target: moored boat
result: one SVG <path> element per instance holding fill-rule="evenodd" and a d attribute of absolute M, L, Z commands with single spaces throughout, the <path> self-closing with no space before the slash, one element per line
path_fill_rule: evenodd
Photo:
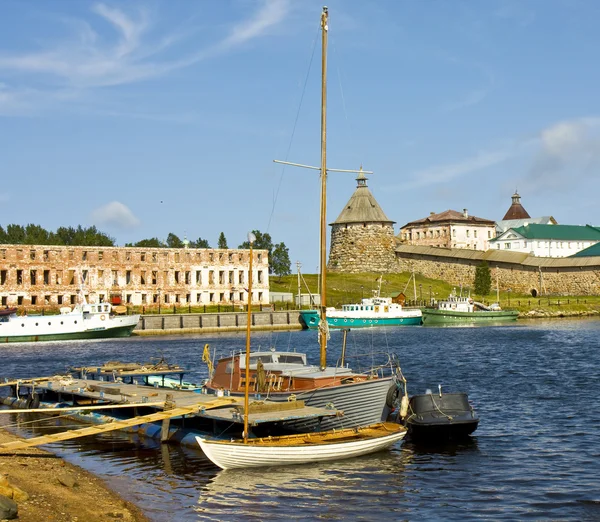
<path fill-rule="evenodd" d="M 239 353 L 218 361 L 213 375 L 209 368 L 210 377 L 206 386 L 211 392 L 235 395 L 243 395 L 245 384 L 252 387 L 251 393 L 259 394 L 272 400 L 286 401 L 295 396 L 310 406 L 324 407 L 331 404 L 337 409 L 344 411 L 344 417 L 323 418 L 317 429 L 346 428 L 376 423 L 386 419 L 392 407 L 385 402 L 391 387 L 396 388 L 400 371 L 397 361 L 386 354 L 380 364 L 374 366 L 370 364 L 376 356 L 371 347 L 364 350 L 365 370 L 355 371 L 349 368 L 343 356 L 335 366 L 327 366 L 327 345 L 329 336 L 326 303 L 327 254 L 326 243 L 326 192 L 328 169 L 326 162 L 326 90 L 328 15 L 324 7 L 321 22 L 322 40 L 321 85 L 321 165 L 317 167 L 285 162 L 281 163 L 319 170 L 321 179 L 320 202 L 319 266 L 320 270 L 320 316 L 318 326 L 319 333 L 320 357 L 318 366 L 308 364 L 305 354 L 276 351 L 249 355 L 249 345 L 244 353 Z M 305 422 L 285 423 L 294 429 L 310 429 Z M 363 169 L 342 171 L 361 173 Z"/>
<path fill-rule="evenodd" d="M 275 437 L 259 438 L 235 441 L 218 440 L 196 437 L 201 449 L 211 461 L 223 469 L 305 464 L 351 458 L 384 450 L 403 438 L 406 433 L 406 428 L 396 423 L 389 422 L 363 427 L 317 433 L 308 433 Z"/>
<path fill-rule="evenodd" d="M 489 306 L 484 305 L 475 301 L 469 296 L 456 295 L 454 290 L 447 299 L 438 301 L 435 307 L 431 308 L 424 308 L 422 312 L 423 316 L 423 324 L 427 325 L 434 324 L 488 323 L 513 321 L 518 318 L 519 312 L 515 310 L 502 310 L 500 306 L 496 303 Z"/>
<path fill-rule="evenodd" d="M 307 362 L 307 356 L 303 353 L 272 350 L 272 351 L 251 352 L 249 361 L 250 389 L 254 397 L 260 397 L 275 401 L 287 401 L 293 398 L 304 401 L 308 406 L 323 407 L 332 404 L 339 410 L 345 411 L 343 416 L 321 419 L 320 429 L 336 429 L 377 423 L 386 418 L 393 406 L 387 399 L 389 389 L 397 389 L 397 374 L 400 370 L 398 361 L 386 355 L 382 357 L 382 363 L 378 368 L 371 367 L 364 373 L 357 372 L 343 365 L 335 367 L 329 366 L 322 368 Z M 205 386 L 210 393 L 223 394 L 235 397 L 243 396 L 246 382 L 246 371 L 245 352 L 217 360 L 214 371 Z M 297 428 L 307 429 L 305 423 L 287 423 L 290 427 L 295 424 Z"/>
<path fill-rule="evenodd" d="M 91 303 L 83 302 L 72 307 L 61 307 L 59 315 L 18 315 L 16 307 L 0 310 L 0 342 L 26 342 L 128 337 L 138 324 L 140 315 L 128 315 L 116 312 L 126 311 L 126 307 L 114 307 L 109 303 Z"/>
<path fill-rule="evenodd" d="M 429 393 L 412 396 L 409 401 L 408 414 L 403 422 L 408 429 L 409 436 L 412 441 L 443 442 L 450 440 L 457 440 L 471 435 L 476 429 L 480 420 L 469 401 L 466 393 L 442 393 L 441 386 L 438 394 Z"/>
<path fill-rule="evenodd" d="M 404 309 L 399 303 L 393 303 L 391 298 L 383 297 L 363 298 L 361 303 L 342 305 L 341 311 L 334 308 L 327 308 L 327 323 L 332 328 L 359 328 L 381 326 L 399 326 L 420 325 L 422 321 L 422 313 L 420 309 Z M 309 329 L 317 329 L 319 322 L 319 312 L 315 310 L 300 311 L 301 318 Z"/>

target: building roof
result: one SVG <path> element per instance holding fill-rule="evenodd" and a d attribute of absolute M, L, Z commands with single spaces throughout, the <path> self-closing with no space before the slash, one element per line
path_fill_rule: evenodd
<path fill-rule="evenodd" d="M 406 224 L 402 228 L 428 225 L 458 223 L 476 225 L 495 225 L 494 221 L 469 215 L 466 208 L 461 212 L 451 210 L 447 210 L 440 213 L 436 213 L 432 212 L 429 216 Z"/>
<path fill-rule="evenodd" d="M 526 239 L 535 240 L 539 239 L 550 240 L 584 241 L 587 240 L 600 241 L 600 228 L 589 225 L 582 226 L 578 225 L 552 225 L 530 224 L 528 225 L 509 229 Z M 490 240 L 491 243 L 501 239 L 509 231 L 506 231 L 503 235 Z"/>
<path fill-rule="evenodd" d="M 396 222 L 389 219 L 385 214 L 371 193 L 367 186 L 367 180 L 361 168 L 357 178 L 357 188 L 338 217 L 331 225 L 337 224 L 358 223 L 386 223 L 393 224 Z"/>
<path fill-rule="evenodd" d="M 600 256 L 600 242 L 576 253 L 569 257 L 573 258 L 576 257 L 587 257 Z"/>
<path fill-rule="evenodd" d="M 520 196 L 516 190 L 512 197 L 512 203 L 502 220 L 522 219 L 526 218 L 530 218 L 530 216 L 524 208 L 520 202 Z"/>
<path fill-rule="evenodd" d="M 557 223 L 555 219 L 551 216 L 543 216 L 536 218 L 531 218 L 515 219 L 503 220 L 496 222 L 496 230 L 498 231 L 498 235 L 502 233 L 511 228 L 516 228 L 527 225 L 532 224 L 556 225 Z"/>

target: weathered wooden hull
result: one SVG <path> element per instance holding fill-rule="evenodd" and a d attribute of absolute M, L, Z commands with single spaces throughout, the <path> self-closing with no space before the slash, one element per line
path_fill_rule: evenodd
<path fill-rule="evenodd" d="M 368 425 L 380 422 L 386 418 L 389 412 L 386 402 L 388 391 L 394 382 L 394 378 L 390 376 L 353 382 L 334 386 L 318 388 L 312 390 L 287 392 L 272 392 L 268 393 L 268 399 L 274 401 L 288 401 L 291 396 L 304 401 L 307 406 L 326 408 L 332 405 L 335 409 L 343 411 L 343 417 L 327 417 L 320 420 L 319 430 L 337 429 Z M 317 428 L 318 420 L 312 419 L 285 422 L 288 428 L 298 431 L 304 431 Z M 231 396 L 244 397 L 242 392 L 230 392 Z M 257 394 L 253 394 L 252 398 L 259 398 Z"/>
<path fill-rule="evenodd" d="M 406 435 L 406 428 L 393 423 L 383 423 L 362 428 L 332 431 L 321 433 L 312 433 L 260 439 L 249 439 L 247 443 L 236 441 L 213 440 L 200 437 L 196 438 L 205 455 L 214 463 L 223 469 L 290 465 L 323 462 L 350 458 L 368 454 L 387 449 Z"/>

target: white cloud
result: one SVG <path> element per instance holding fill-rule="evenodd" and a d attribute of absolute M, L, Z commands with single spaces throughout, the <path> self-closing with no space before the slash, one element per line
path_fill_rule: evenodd
<path fill-rule="evenodd" d="M 266 0 L 261 10 L 257 13 L 255 17 L 234 27 L 230 34 L 219 46 L 223 49 L 227 49 L 239 45 L 262 35 L 271 27 L 281 22 L 285 17 L 289 8 L 288 0 Z"/>
<path fill-rule="evenodd" d="M 515 141 L 495 150 L 481 151 L 472 156 L 457 162 L 433 166 L 410 173 L 406 183 L 389 189 L 401 189 L 440 185 L 455 179 L 502 163 L 527 153 L 534 153 L 534 160 L 529 172 L 515 173 L 515 180 L 522 186 L 539 190 L 553 188 L 562 185 L 573 187 L 572 175 L 596 177 L 595 168 L 600 165 L 600 117 L 584 117 L 556 123 L 542 130 L 534 137 L 528 137 Z M 571 175 L 564 175 L 567 170 Z"/>
<path fill-rule="evenodd" d="M 580 179 L 596 176 L 595 169 L 600 163 L 600 137 L 597 130 L 600 125 L 600 118 L 589 117 L 562 121 L 554 124 L 542 130 L 539 135 L 540 148 L 535 157 L 526 179 L 527 183 L 540 189 L 555 189 L 562 186 L 568 187 L 572 185 L 572 176 L 577 175 Z"/>
<path fill-rule="evenodd" d="M 225 53 L 265 34 L 269 28 L 278 23 L 285 17 L 289 9 L 288 0 L 265 0 L 260 8 L 249 20 L 238 23 L 222 40 L 194 52 L 166 58 L 164 52 L 178 53 L 174 46 L 181 41 L 183 33 L 156 35 L 156 21 L 145 8 L 133 13 L 101 3 L 95 4 L 90 11 L 97 17 L 91 20 L 62 20 L 72 30 L 64 40 L 46 43 L 39 51 L 24 53 L 10 53 L 0 49 L 0 73 L 8 72 L 14 80 L 13 85 L 4 85 L 0 92 L 0 114 L 37 103 L 43 106 L 50 101 L 63 101 L 65 90 L 75 97 L 90 89 L 134 83 L 161 76 L 174 70 L 186 67 L 212 56 Z M 98 30 L 100 22 L 108 22 L 117 34 L 107 36 Z"/>
<path fill-rule="evenodd" d="M 414 188 L 418 187 L 438 184 L 450 181 L 456 178 L 503 162 L 509 159 L 514 153 L 509 150 L 498 150 L 500 151 L 480 152 L 474 156 L 458 162 L 444 165 L 440 165 L 417 171 L 410 174 L 408 183 L 402 186 L 405 188 Z"/>
<path fill-rule="evenodd" d="M 119 228 L 133 228 L 139 225 L 140 221 L 127 206 L 117 201 L 113 201 L 105 205 L 94 210 L 91 214 L 91 219 L 94 224 L 113 226 Z"/>

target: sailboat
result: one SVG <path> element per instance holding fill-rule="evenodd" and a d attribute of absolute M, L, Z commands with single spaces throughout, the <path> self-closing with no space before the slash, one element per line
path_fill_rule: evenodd
<path fill-rule="evenodd" d="M 406 436 L 407 428 L 399 424 L 390 422 L 380 423 L 368 426 L 321 432 L 305 433 L 272 437 L 250 438 L 248 418 L 249 414 L 250 372 L 246 370 L 244 389 L 244 424 L 243 439 L 229 441 L 196 436 L 197 441 L 205 455 L 215 464 L 223 469 L 303 464 L 342 459 L 373 453 L 389 447 Z M 251 307 L 248 305 L 248 317 L 246 333 L 246 369 L 250 369 L 250 355 Z M 249 281 L 248 294 L 252 292 L 252 247 L 253 239 L 251 234 L 249 238 L 250 248 Z"/>
<path fill-rule="evenodd" d="M 321 125 L 321 167 L 308 167 L 321 172 L 320 236 L 320 319 L 319 323 L 320 365 L 312 365 L 307 362 L 306 354 L 276 350 L 256 352 L 249 356 L 248 352 L 235 354 L 217 361 L 206 385 L 207 390 L 212 393 L 243 396 L 245 383 L 251 382 L 253 393 L 274 401 L 287 401 L 291 396 L 304 401 L 307 406 L 324 407 L 333 404 L 336 409 L 345 411 L 343 417 L 330 417 L 322 419 L 317 429 L 335 429 L 369 425 L 386 419 L 395 406 L 394 401 L 403 380 L 397 359 L 387 354 L 378 354 L 381 358 L 378 366 L 372 366 L 364 373 L 354 371 L 347 366 L 343 356 L 338 366 L 327 366 L 327 344 L 329 333 L 326 315 L 326 183 L 328 170 L 326 164 L 326 90 L 328 15 L 328 9 L 324 7 L 321 19 L 322 39 Z M 307 420 L 288 422 L 288 427 L 305 430 L 309 428 Z M 307 167 L 302 165 L 274 160 L 279 163 Z M 341 172 L 359 172 L 346 170 L 328 169 Z M 376 359 L 375 354 L 368 354 L 371 360 Z"/>

